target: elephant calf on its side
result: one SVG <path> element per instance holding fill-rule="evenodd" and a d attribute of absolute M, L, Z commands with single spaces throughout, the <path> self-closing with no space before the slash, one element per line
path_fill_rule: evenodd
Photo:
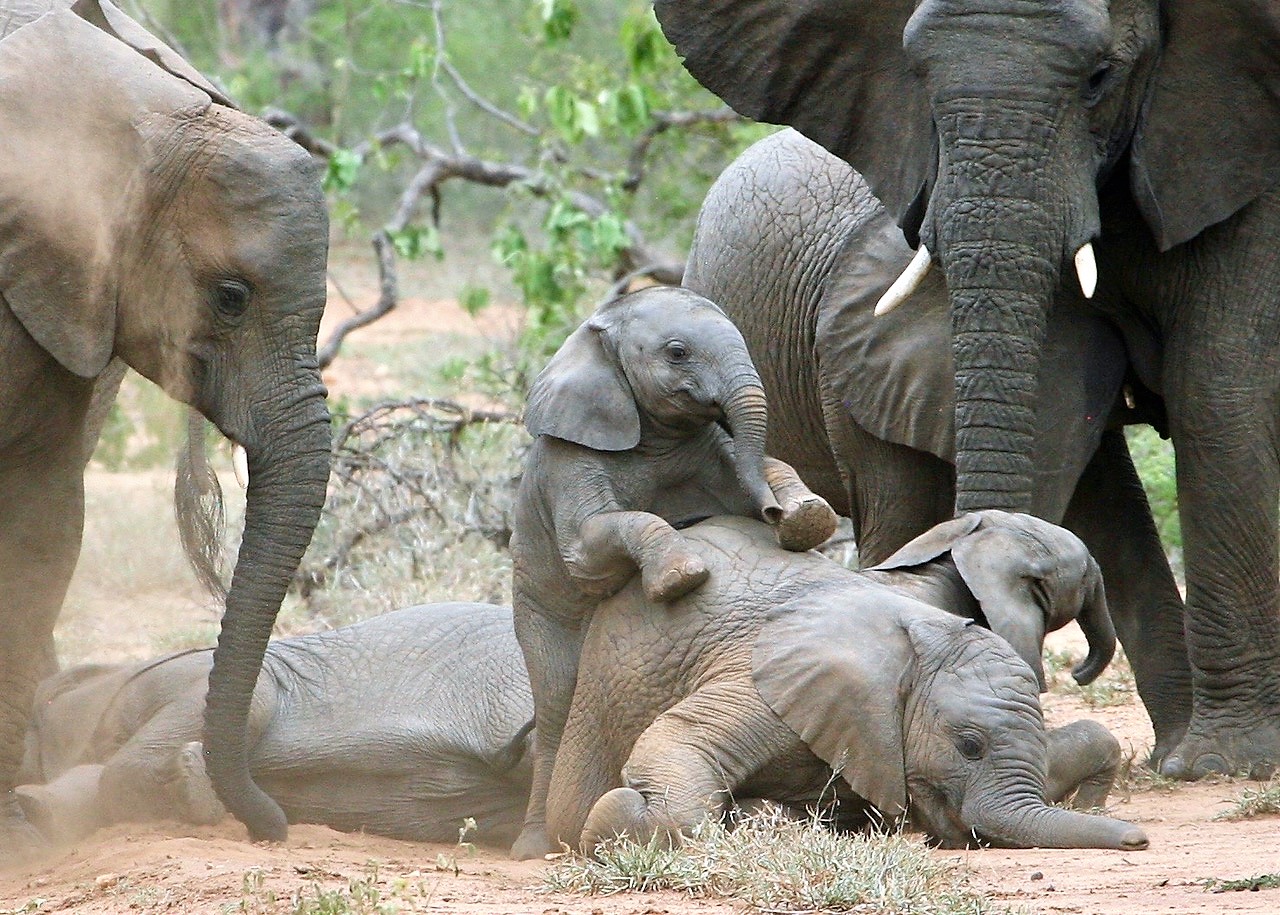
<path fill-rule="evenodd" d="M 1119 744 L 1104 728 L 1087 720 L 1046 733 L 1034 674 L 1003 639 L 982 627 L 909 596 L 886 581 L 938 585 L 935 596 L 963 586 L 949 561 L 909 562 L 909 570 L 869 574 L 851 571 L 815 553 L 788 553 L 777 549 L 766 527 L 746 518 L 713 518 L 683 532 L 710 571 L 709 582 L 677 601 L 657 607 L 634 582 L 598 608 L 584 642 L 580 677 L 551 784 L 548 805 L 550 836 L 588 849 L 621 832 L 643 842 L 655 834 L 674 838 L 737 799 L 757 798 L 802 807 L 836 796 L 841 823 L 865 818 L 871 807 L 890 820 L 901 815 L 943 843 L 959 845 L 977 841 L 1010 846 L 1145 848 L 1148 840 L 1140 829 L 1121 821 L 1054 807 L 1047 803 L 1075 793 L 1075 804 L 1088 808 L 1103 803 L 1120 762 Z"/>
<path fill-rule="evenodd" d="M 446 603 L 407 608 L 337 630 L 270 642 L 254 694 L 249 725 L 250 765 L 255 778 L 294 823 L 315 823 L 413 840 L 455 841 L 464 817 L 474 817 L 478 842 L 505 845 L 513 840 L 522 823 L 531 777 L 527 750 L 533 705 L 509 609 L 485 604 Z M 40 686 L 29 732 L 18 798 L 28 818 L 54 841 L 69 841 L 112 822 L 173 819 L 200 824 L 216 822 L 224 816 L 204 769 L 199 739 L 212 650 L 194 650 L 140 663 L 77 666 L 47 679 Z"/>

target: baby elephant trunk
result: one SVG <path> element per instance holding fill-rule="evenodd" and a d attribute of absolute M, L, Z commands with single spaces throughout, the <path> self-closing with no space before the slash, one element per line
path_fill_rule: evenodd
<path fill-rule="evenodd" d="M 752 371 L 745 382 L 741 382 L 730 388 L 732 392 L 723 404 L 725 421 L 733 440 L 735 470 L 739 480 L 759 515 L 770 524 L 775 524 L 781 519 L 783 511 L 766 480 L 764 468 L 767 409 L 765 395 L 757 375 Z"/>

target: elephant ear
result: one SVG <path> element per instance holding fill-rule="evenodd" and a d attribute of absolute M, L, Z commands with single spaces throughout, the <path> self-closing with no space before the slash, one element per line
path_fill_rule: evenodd
<path fill-rule="evenodd" d="M 1273 0 L 1167 0 L 1163 5 L 1165 42 L 1147 103 L 1133 139 L 1132 191 L 1162 251 L 1196 236 L 1201 230 L 1228 217 L 1280 181 L 1280 5 Z"/>
<path fill-rule="evenodd" d="M 987 526 L 959 539 L 952 548 L 951 555 L 962 578 L 978 602 L 988 628 L 1005 640 L 1034 672 L 1042 692 L 1047 688 L 1042 657 L 1046 627 L 1045 610 L 1034 599 L 1030 587 L 1033 582 L 1044 580 L 1051 573 L 1050 560 L 1030 555 L 1027 550 L 1027 540 L 1003 526 Z"/>
<path fill-rule="evenodd" d="M 228 107 L 237 107 L 232 101 L 178 54 L 154 36 L 108 0 L 77 0 L 72 7 L 73 12 L 131 48 L 169 73 L 180 78 L 209 95 L 215 102 Z"/>
<path fill-rule="evenodd" d="M 208 95 L 160 69 L 128 47 L 66 9 L 43 16 L 0 40 L 0 294 L 34 340 L 71 372 L 86 378 L 100 374 L 114 349 L 116 282 L 124 244 L 137 235 L 150 154 L 147 136 L 158 129 L 157 122 L 174 115 L 196 116 L 211 104 Z"/>
<path fill-rule="evenodd" d="M 790 125 L 858 169 L 893 216 L 913 234 L 923 213 L 924 190 L 937 164 L 928 100 L 903 51 L 903 30 L 916 5 L 915 0 L 655 0 L 655 11 L 664 31 L 692 75 L 741 114 L 759 121 Z"/>
<path fill-rule="evenodd" d="M 904 702 L 902 676 L 910 666 L 910 642 L 893 612 L 862 612 L 854 605 L 858 587 L 874 588 L 877 605 L 908 600 L 871 585 L 842 583 L 838 593 L 816 590 L 774 608 L 769 612 L 753 649 L 753 681 L 762 699 L 803 741 L 813 753 L 833 767 L 857 794 L 890 819 L 903 813 L 907 801 L 903 747 Z"/>
<path fill-rule="evenodd" d="M 601 451 L 624 451 L 635 447 L 640 441 L 640 417 L 631 389 L 604 338 L 605 325 L 597 314 L 573 332 L 539 375 L 530 389 L 525 410 L 525 425 L 532 435 L 548 435 Z"/>
<path fill-rule="evenodd" d="M 975 530 L 983 520 L 979 513 L 967 513 L 957 518 L 938 524 L 906 544 L 882 563 L 872 568 L 876 570 L 889 570 L 916 567 L 928 563 L 951 550 L 954 544 Z"/>

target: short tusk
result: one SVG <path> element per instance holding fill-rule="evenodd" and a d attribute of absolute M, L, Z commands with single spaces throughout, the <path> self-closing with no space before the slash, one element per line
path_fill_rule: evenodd
<path fill-rule="evenodd" d="M 242 489 L 247 489 L 249 484 L 249 471 L 247 457 L 247 453 L 244 447 L 238 444 L 233 444 L 232 453 L 232 460 L 234 473 L 237 481 Z"/>
<path fill-rule="evenodd" d="M 930 253 L 925 245 L 921 244 L 910 263 L 898 279 L 893 283 L 876 304 L 874 311 L 875 316 L 883 316 L 899 305 L 916 290 L 929 271 L 932 261 Z"/>
<path fill-rule="evenodd" d="M 1091 243 L 1085 243 L 1075 255 L 1074 262 L 1081 290 L 1086 298 L 1092 298 L 1096 289 L 1098 273 L 1095 255 Z"/>

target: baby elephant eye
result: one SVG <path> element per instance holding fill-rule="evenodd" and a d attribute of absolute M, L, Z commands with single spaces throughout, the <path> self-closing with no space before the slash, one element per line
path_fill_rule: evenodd
<path fill-rule="evenodd" d="M 243 282 L 236 280 L 223 280 L 216 284 L 214 292 L 214 304 L 219 313 L 228 318 L 238 318 L 247 310 L 251 295 L 249 287 Z"/>
<path fill-rule="evenodd" d="M 984 754 L 986 749 L 984 740 L 979 735 L 969 732 L 959 734 L 955 744 L 961 755 L 970 760 L 979 760 Z"/>
<path fill-rule="evenodd" d="M 686 345 L 676 339 L 668 342 L 664 348 L 665 353 L 668 359 L 674 362 L 680 362 L 685 361 L 688 357 L 688 351 Z"/>

